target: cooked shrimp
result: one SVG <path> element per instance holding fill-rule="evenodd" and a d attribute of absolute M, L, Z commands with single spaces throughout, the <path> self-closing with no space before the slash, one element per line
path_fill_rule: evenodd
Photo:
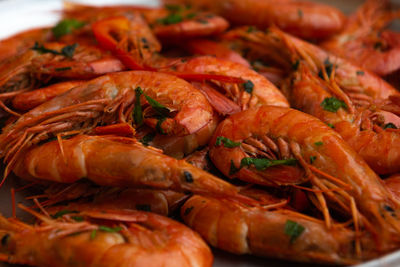
<path fill-rule="evenodd" d="M 264 208 L 251 208 L 223 199 L 199 196 L 192 196 L 184 205 L 181 210 L 181 215 L 185 223 L 197 232 L 209 243 L 213 246 L 237 254 L 252 254 L 260 256 L 305 262 L 339 264 L 354 264 L 362 260 L 357 255 L 352 244 L 355 240 L 355 233 L 342 225 L 338 224 L 328 230 L 325 226 L 323 221 L 295 212 L 285 209 L 273 209 L 273 202 L 270 209 Z M 363 256 L 365 260 L 376 254 L 372 251 L 364 251 Z M 371 248 L 371 241 L 366 238 L 365 247 Z"/>
<path fill-rule="evenodd" d="M 337 55 L 352 61 L 357 65 L 362 67 L 375 73 L 382 76 L 392 73 L 400 68 L 400 48 L 397 42 L 393 44 L 391 41 L 392 33 L 385 31 L 385 27 L 394 19 L 400 17 L 400 11 L 392 11 L 389 7 L 389 1 L 385 0 L 368 0 L 351 16 L 345 25 L 344 30 L 321 43 L 321 46 Z"/>
<path fill-rule="evenodd" d="M 217 82 L 216 85 L 220 87 L 227 97 L 237 104 L 241 110 L 262 105 L 271 105 L 288 107 L 288 102 L 281 92 L 270 82 L 264 77 L 252 70 L 240 64 L 229 61 L 208 56 L 194 58 L 178 66 L 176 70 L 184 72 L 190 72 L 202 74 L 215 74 L 226 75 L 232 77 L 237 77 L 242 79 L 246 82 L 240 86 L 236 84 L 221 84 Z M 210 104 L 214 104 L 212 100 Z"/>
<path fill-rule="evenodd" d="M 182 136 L 195 133 L 204 127 L 212 120 L 213 114 L 211 106 L 202 94 L 185 81 L 173 76 L 160 73 L 140 71 L 132 71 L 109 74 L 87 82 L 39 106 L 20 117 L 17 122 L 5 128 L 3 133 L 0 137 L 2 156 L 8 155 L 5 160 L 18 157 L 16 152 L 21 150 L 25 145 L 45 140 L 52 136 L 66 134 L 70 131 L 86 132 L 93 130 L 96 126 L 127 122 L 133 124 L 137 127 L 145 123 L 161 134 L 165 134 Z M 30 141 L 21 147 L 21 140 Z"/>
<path fill-rule="evenodd" d="M 318 118 L 328 124 L 338 132 L 342 137 L 368 164 L 373 170 L 379 174 L 388 174 L 395 173 L 400 171 L 400 132 L 392 128 L 400 127 L 400 118 L 394 114 L 380 109 L 376 105 L 355 109 L 353 113 L 345 102 L 346 99 L 336 93 L 337 91 L 334 83 L 330 82 L 326 82 L 314 75 L 304 66 L 300 66 L 298 71 L 291 80 L 290 93 L 289 101 L 294 108 L 299 109 Z M 331 103 L 336 104 L 337 108 L 334 108 Z M 349 105 L 353 105 L 351 101 Z"/>
<path fill-rule="evenodd" d="M 316 188 L 320 189 L 329 201 L 340 207 L 341 211 L 356 218 L 361 216 L 367 230 L 376 234 L 381 246 L 392 243 L 388 240 L 398 239 L 400 233 L 399 222 L 389 214 L 400 212 L 400 202 L 394 198 L 382 184 L 379 177 L 375 174 L 357 153 L 331 128 L 314 117 L 293 109 L 269 106 L 264 106 L 257 109 L 251 109 L 237 113 L 224 120 L 218 127 L 210 144 L 210 158 L 221 172 L 230 177 L 235 177 L 255 183 L 274 185 L 284 184 L 305 183 L 304 177 Z M 326 209 L 322 208 L 327 225 L 330 226 L 330 216 Z M 316 193 L 322 206 L 326 205 L 320 193 Z M 283 166 L 281 173 L 279 165 L 293 165 L 295 166 Z M 360 214 L 355 216 L 358 208 Z"/>
<path fill-rule="evenodd" d="M 37 213 L 30 211 L 43 222 L 38 225 L 28 225 L 16 219 L 0 217 L 0 230 L 2 241 L 1 246 L 0 261 L 16 264 L 26 264 L 36 266 L 74 266 L 78 265 L 87 266 L 199 266 L 211 266 L 213 258 L 209 248 L 196 233 L 177 222 L 163 216 L 141 211 L 104 210 L 84 208 L 71 215 L 67 214 L 54 220 Z"/>
<path fill-rule="evenodd" d="M 177 160 L 161 153 L 153 148 L 144 146 L 139 142 L 131 138 L 110 136 L 95 136 L 79 135 L 61 142 L 53 141 L 40 145 L 36 145 L 25 151 L 23 155 L 19 156 L 13 169 L 14 173 L 19 177 L 30 180 L 45 180 L 64 183 L 72 183 L 85 178 L 99 185 L 119 187 L 147 187 L 159 189 L 169 189 L 182 192 L 188 191 L 203 194 L 210 194 L 223 195 L 240 198 L 236 187 L 182 160 Z"/>
<path fill-rule="evenodd" d="M 139 210 L 152 212 L 166 216 L 171 215 L 180 205 L 183 201 L 187 199 L 187 195 L 180 193 L 168 190 L 140 189 L 108 187 L 100 187 L 88 182 L 80 182 L 67 185 L 56 183 L 51 184 L 40 197 L 45 199 L 40 204 L 47 207 L 51 205 L 47 210 L 50 214 L 65 210 L 74 211 L 84 207 L 101 209 L 105 210 L 110 209 L 120 209 Z M 68 204 L 63 206 L 52 206 L 64 202 L 68 201 Z M 36 197 L 32 195 L 31 199 Z"/>
<path fill-rule="evenodd" d="M 273 57 L 271 60 L 278 61 L 282 66 L 291 70 L 296 69 L 300 60 L 304 60 L 314 73 L 322 75 L 324 68 L 328 78 L 333 73 L 335 82 L 349 95 L 355 105 L 360 106 L 368 106 L 374 101 L 388 101 L 390 96 L 400 96 L 398 91 L 382 79 L 369 71 L 355 65 L 316 46 L 294 37 L 281 31 L 275 27 L 271 27 L 265 32 L 254 30 L 249 32 L 247 27 L 243 27 L 228 32 L 224 37 L 237 39 L 239 37 L 244 39 L 243 45 L 248 44 L 252 47 L 258 47 L 258 52 Z"/>
<path fill-rule="evenodd" d="M 344 25 L 345 17 L 338 9 L 324 4 L 307 1 L 282 0 L 278 1 L 270 0 L 249 0 L 245 1 L 233 0 L 216 1 L 212 0 L 163 0 L 164 3 L 171 4 L 187 4 L 201 10 L 206 10 L 221 15 L 234 24 L 239 25 L 255 25 L 263 29 L 272 25 L 276 25 L 286 31 L 304 38 L 324 38 L 340 31 Z"/>
<path fill-rule="evenodd" d="M 45 102 L 67 91 L 72 88 L 82 84 L 85 81 L 65 81 L 67 82 L 62 82 L 51 85 L 43 88 L 21 93 L 15 96 L 12 101 L 12 104 L 15 109 L 22 110 L 26 111 L 36 107 Z"/>

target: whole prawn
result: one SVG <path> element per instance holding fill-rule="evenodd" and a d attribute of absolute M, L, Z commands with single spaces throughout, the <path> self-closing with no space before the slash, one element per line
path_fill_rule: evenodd
<path fill-rule="evenodd" d="M 236 177 L 250 182 L 270 185 L 295 184 L 310 182 L 315 189 L 321 189 L 316 194 L 328 227 L 330 223 L 330 216 L 322 193 L 334 207 L 340 207 L 341 211 L 353 217 L 357 225 L 358 218 L 362 218 L 363 224 L 369 232 L 373 233 L 383 249 L 388 245 L 393 247 L 392 239 L 398 239 L 399 231 L 399 222 L 390 215 L 391 212 L 399 213 L 400 203 L 382 184 L 379 177 L 375 174 L 363 160 L 336 132 L 327 125 L 314 117 L 293 109 L 281 107 L 264 106 L 256 109 L 251 109 L 237 113 L 224 120 L 218 127 L 210 144 L 210 158 L 221 172 L 230 177 Z M 294 168 L 288 172 L 294 175 L 288 175 L 285 171 L 288 167 Z M 283 175 L 279 176 L 280 165 L 282 165 Z"/>
<path fill-rule="evenodd" d="M 344 30 L 324 41 L 320 44 L 323 48 L 334 53 L 339 56 L 352 60 L 356 64 L 377 74 L 383 76 L 392 73 L 400 68 L 399 62 L 400 48 L 397 42 L 392 43 L 392 37 L 399 38 L 397 33 L 385 30 L 385 26 L 400 15 L 400 11 L 394 11 L 389 8 L 389 1 L 385 0 L 368 0 L 350 17 L 345 25 Z"/>
<path fill-rule="evenodd" d="M 66 214 L 56 219 L 52 219 L 32 211 L 28 211 L 42 221 L 39 225 L 28 225 L 14 218 L 8 219 L 0 216 L 0 230 L 2 241 L 0 252 L 0 261 L 16 264 L 26 264 L 36 266 L 97 266 L 211 266 L 213 258 L 209 248 L 197 234 L 181 224 L 163 216 L 141 211 L 104 210 L 96 209 L 87 209 L 83 208 L 72 214 Z"/>
<path fill-rule="evenodd" d="M 190 5 L 198 9 L 213 12 L 220 15 L 236 25 L 255 25 L 263 29 L 272 25 L 276 25 L 286 31 L 306 39 L 323 38 L 331 35 L 340 31 L 344 25 L 345 17 L 342 12 L 335 8 L 324 4 L 305 1 L 283 0 L 279 1 L 269 0 L 261 0 L 263 1 L 251 0 L 244 1 L 232 0 L 217 1 L 207 0 L 198 1 L 190 0 L 164 0 L 163 2 L 167 4 L 183 4 Z"/>
<path fill-rule="evenodd" d="M 266 257 L 305 262 L 337 264 L 355 264 L 361 260 L 356 254 L 351 244 L 355 239 L 355 233 L 342 225 L 338 224 L 328 230 L 322 221 L 296 212 L 276 207 L 272 202 L 270 208 L 252 208 L 224 199 L 200 196 L 194 195 L 181 207 L 181 215 L 185 223 L 197 232 L 209 243 L 213 246 L 237 254 L 251 254 Z M 366 259 L 374 255 L 366 252 L 363 255 Z M 302 231 L 289 231 L 293 226 Z"/>

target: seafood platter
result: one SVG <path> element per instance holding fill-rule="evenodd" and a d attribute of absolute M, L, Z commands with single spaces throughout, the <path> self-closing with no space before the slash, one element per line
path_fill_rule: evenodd
<path fill-rule="evenodd" d="M 2 176 L 0 180 L 0 265 L 7 266 L 225 266 L 400 266 L 400 32 L 396 22 L 400 17 L 400 7 L 396 1 L 382 0 L 350 1 L 262 0 L 221 0 L 97 1 L 5 0 L 0 3 L 0 152 Z"/>

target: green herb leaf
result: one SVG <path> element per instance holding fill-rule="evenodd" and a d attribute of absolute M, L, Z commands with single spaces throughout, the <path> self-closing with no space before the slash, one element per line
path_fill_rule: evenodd
<path fill-rule="evenodd" d="M 144 146 L 148 146 L 150 142 L 154 139 L 155 135 L 155 133 L 151 132 L 153 133 L 150 133 L 146 134 L 143 138 L 139 140 Z"/>
<path fill-rule="evenodd" d="M 78 45 L 76 42 L 75 44 L 69 45 L 66 46 L 62 48 L 61 53 L 63 55 L 69 58 L 72 58 L 74 54 L 75 50 Z"/>
<path fill-rule="evenodd" d="M 150 212 L 151 210 L 151 205 L 147 204 L 137 204 L 136 207 L 137 210 Z"/>
<path fill-rule="evenodd" d="M 363 76 L 364 75 L 364 71 L 357 71 L 356 74 L 360 76 Z"/>
<path fill-rule="evenodd" d="M 237 168 L 234 163 L 232 159 L 231 162 L 230 169 L 229 174 L 230 175 L 232 175 L 236 173 L 241 169 L 239 168 Z"/>
<path fill-rule="evenodd" d="M 59 72 L 60 71 L 65 71 L 73 69 L 70 67 L 63 67 L 61 68 L 57 68 L 54 70 Z"/>
<path fill-rule="evenodd" d="M 288 235 L 290 238 L 290 242 L 291 244 L 302 234 L 305 229 L 305 227 L 298 223 L 290 220 L 287 220 L 286 222 L 284 231 L 286 235 Z"/>
<path fill-rule="evenodd" d="M 310 163 L 313 164 L 313 163 L 316 159 L 316 156 L 310 156 Z"/>
<path fill-rule="evenodd" d="M 183 21 L 183 19 L 182 15 L 175 13 L 169 15 L 168 16 L 157 20 L 157 22 L 164 25 L 168 25 L 175 24 L 179 23 Z"/>
<path fill-rule="evenodd" d="M 241 164 L 240 167 L 255 165 L 253 166 L 258 170 L 264 170 L 269 167 L 280 165 L 293 165 L 297 163 L 297 160 L 293 158 L 284 160 L 272 160 L 265 158 L 256 158 L 246 157 L 241 160 Z"/>
<path fill-rule="evenodd" d="M 162 116 L 166 117 L 169 116 L 170 112 L 170 110 L 166 107 L 157 101 L 155 100 L 143 93 L 147 101 L 154 110 Z"/>
<path fill-rule="evenodd" d="M 330 123 L 326 124 L 331 128 L 334 129 L 336 127 L 332 124 Z"/>
<path fill-rule="evenodd" d="M 52 49 L 48 49 L 43 46 L 44 45 L 39 45 L 38 42 L 35 42 L 34 46 L 31 49 L 36 51 L 40 53 L 41 54 L 48 53 L 57 54 L 55 55 L 60 55 L 61 53 L 57 51 Z"/>
<path fill-rule="evenodd" d="M 324 110 L 331 112 L 337 112 L 339 108 L 342 108 L 347 109 L 347 106 L 344 101 L 338 99 L 334 97 L 330 97 L 326 98 L 322 101 L 321 106 Z"/>
<path fill-rule="evenodd" d="M 303 18 L 303 11 L 300 9 L 298 9 L 298 14 L 299 18 Z"/>
<path fill-rule="evenodd" d="M 224 147 L 231 148 L 237 147 L 241 145 L 241 142 L 235 142 L 231 140 L 228 138 L 222 136 L 218 136 L 216 140 L 215 146 L 220 146 L 223 142 L 224 146 Z"/>
<path fill-rule="evenodd" d="M 70 210 L 62 210 L 60 211 L 59 211 L 53 215 L 51 217 L 55 219 L 56 219 L 63 216 L 67 214 L 79 213 L 78 211 Z"/>
<path fill-rule="evenodd" d="M 90 235 L 90 240 L 92 240 L 96 237 L 97 231 L 95 228 L 94 231 L 93 229 Z"/>
<path fill-rule="evenodd" d="M 323 142 L 322 141 L 319 141 L 314 143 L 316 146 L 322 146 L 323 144 Z"/>
<path fill-rule="evenodd" d="M 118 232 L 122 230 L 122 227 L 113 227 L 113 228 L 105 226 L 100 225 L 98 228 L 98 230 L 99 230 L 112 233 L 114 232 Z"/>
<path fill-rule="evenodd" d="M 79 222 L 81 222 L 85 219 L 81 216 L 72 216 L 71 218 L 76 221 Z"/>
<path fill-rule="evenodd" d="M 160 117 L 157 122 L 156 127 L 156 131 L 159 133 L 164 135 L 165 134 L 166 134 L 162 128 L 161 126 L 162 124 L 166 119 L 166 117 Z"/>
<path fill-rule="evenodd" d="M 395 125 L 392 123 L 388 123 L 384 125 L 383 129 L 389 129 L 387 128 L 397 129 L 396 125 Z"/>
<path fill-rule="evenodd" d="M 135 90 L 135 101 L 133 114 L 134 118 L 135 124 L 139 126 L 143 124 L 143 113 L 141 105 L 141 101 L 140 98 L 143 92 L 140 87 L 137 87 Z"/>
<path fill-rule="evenodd" d="M 244 88 L 245 91 L 250 94 L 252 93 L 254 86 L 253 82 L 249 80 L 247 81 L 243 84 Z"/>
<path fill-rule="evenodd" d="M 54 35 L 56 39 L 57 39 L 67 34 L 70 34 L 73 30 L 78 29 L 82 27 L 87 23 L 80 21 L 79 21 L 75 19 L 65 19 L 61 21 L 56 25 L 56 26 L 52 28 L 53 35 Z"/>
<path fill-rule="evenodd" d="M 253 26 L 249 26 L 247 30 L 246 31 L 247 33 L 251 33 L 257 31 L 257 29 Z"/>
<path fill-rule="evenodd" d="M 292 65 L 292 69 L 295 71 L 299 69 L 298 68 L 300 64 L 300 60 L 297 59 Z"/>

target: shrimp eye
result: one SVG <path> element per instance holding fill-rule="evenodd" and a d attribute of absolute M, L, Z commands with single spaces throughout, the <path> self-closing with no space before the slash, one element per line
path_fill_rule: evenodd
<path fill-rule="evenodd" d="M 187 171 L 185 171 L 183 172 L 185 180 L 185 181 L 189 183 L 193 183 L 194 182 L 193 177 L 191 173 Z"/>
<path fill-rule="evenodd" d="M 1 239 L 1 245 L 3 246 L 7 246 L 8 242 L 9 242 L 10 236 L 9 234 L 5 234 Z"/>

